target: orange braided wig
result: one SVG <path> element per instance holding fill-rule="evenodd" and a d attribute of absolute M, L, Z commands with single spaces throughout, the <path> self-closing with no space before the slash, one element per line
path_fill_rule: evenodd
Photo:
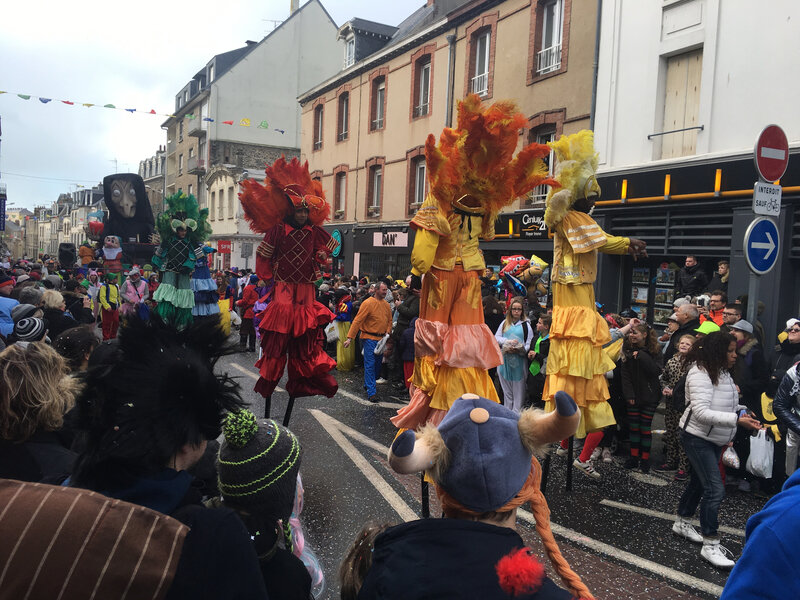
<path fill-rule="evenodd" d="M 253 179 L 244 180 L 241 184 L 242 190 L 239 194 L 245 218 L 254 232 L 265 233 L 275 225 L 281 222 L 293 212 L 295 207 L 306 206 L 309 211 L 309 221 L 311 225 L 319 226 L 329 219 L 331 209 L 325 198 L 321 183 L 311 178 L 308 167 L 308 162 L 302 163 L 295 157 L 289 163 L 284 156 L 265 168 L 266 178 L 263 185 Z"/>

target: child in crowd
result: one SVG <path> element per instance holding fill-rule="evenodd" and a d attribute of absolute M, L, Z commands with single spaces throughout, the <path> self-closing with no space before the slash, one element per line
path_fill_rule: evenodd
<path fill-rule="evenodd" d="M 677 469 L 674 479 L 678 481 L 685 481 L 688 477 L 688 459 L 678 436 L 678 422 L 685 409 L 686 404 L 685 391 L 685 378 L 690 366 L 686 359 L 688 353 L 695 341 L 695 337 L 689 334 L 684 334 L 678 342 L 678 350 L 674 356 L 668 360 L 659 378 L 666 405 L 664 442 L 666 446 L 667 462 L 658 467 L 657 471 L 671 471 Z M 681 389 L 675 390 L 680 381 Z"/>

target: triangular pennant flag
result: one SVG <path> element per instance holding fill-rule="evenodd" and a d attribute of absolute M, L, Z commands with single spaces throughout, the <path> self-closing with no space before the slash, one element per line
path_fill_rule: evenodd
<path fill-rule="evenodd" d="M 112 104 L 109 103 L 109 104 L 104 105 L 105 108 L 109 108 L 116 109 L 116 106 Z"/>
<path fill-rule="evenodd" d="M 267 120 L 262 120 L 260 124 L 257 126 L 260 128 L 269 129 L 269 124 Z"/>
<path fill-rule="evenodd" d="M 276 128 L 274 130 L 282 134 L 285 134 L 285 130 Z"/>
<path fill-rule="evenodd" d="M 124 110 L 129 112 L 132 113 L 136 112 L 137 109 L 133 108 L 127 108 L 129 109 L 124 109 Z"/>
<path fill-rule="evenodd" d="M 202 119 L 204 120 L 202 121 L 210 122 L 214 122 L 214 119 L 212 118 L 206 117 Z"/>
<path fill-rule="evenodd" d="M 149 110 L 149 114 L 157 114 L 155 110 L 153 109 L 152 108 L 150 112 Z"/>
<path fill-rule="evenodd" d="M 39 101 L 44 104 L 48 103 L 53 99 L 39 97 Z"/>
<path fill-rule="evenodd" d="M 17 94 L 19 98 L 23 99 L 28 100 L 31 98 L 31 95 L 21 94 Z"/>
<path fill-rule="evenodd" d="M 8 92 L 4 91 L 0 91 L 0 96 L 1 94 L 5 94 Z"/>
<path fill-rule="evenodd" d="M 251 124 L 249 119 L 247 118 L 243 118 L 240 122 L 240 126 L 250 127 Z"/>
<path fill-rule="evenodd" d="M 74 102 L 72 101 L 66 101 L 62 100 L 61 102 L 67 105 L 74 105 Z"/>
<path fill-rule="evenodd" d="M 164 115 L 170 118 L 177 118 L 176 115 L 172 114 L 166 114 L 168 115 Z"/>
<path fill-rule="evenodd" d="M 221 123 L 225 124 L 232 125 L 235 123 L 231 120 L 229 121 L 224 121 Z"/>
<path fill-rule="evenodd" d="M 194 114 L 186 114 L 185 113 L 184 118 L 191 120 L 196 118 Z"/>
<path fill-rule="evenodd" d="M 83 103 L 82 105 L 85 107 L 91 107 L 95 105 L 92 103 Z M 65 103 L 72 104 L 74 104 L 70 102 L 66 102 L 65 100 Z"/>

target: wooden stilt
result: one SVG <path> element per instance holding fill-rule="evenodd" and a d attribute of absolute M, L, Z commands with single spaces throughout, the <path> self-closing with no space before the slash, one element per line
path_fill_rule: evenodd
<path fill-rule="evenodd" d="M 288 427 L 289 422 L 293 408 L 294 403 L 296 399 L 290 395 L 283 422 L 284 427 Z"/>

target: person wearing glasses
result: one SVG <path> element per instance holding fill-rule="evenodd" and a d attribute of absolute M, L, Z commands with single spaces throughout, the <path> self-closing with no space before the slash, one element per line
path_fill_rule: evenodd
<path fill-rule="evenodd" d="M 720 327 L 723 325 L 724 317 L 724 312 L 728 299 L 727 294 L 721 290 L 714 290 L 711 294 L 708 306 L 700 306 L 699 309 L 701 313 L 700 319 L 701 323 L 708 321 L 712 321 Z"/>
<path fill-rule="evenodd" d="M 722 314 L 723 318 L 720 326 L 722 330 L 730 332 L 735 324 L 744 318 L 742 306 L 741 304 L 729 303 L 724 307 Z"/>
<path fill-rule="evenodd" d="M 783 377 L 790 367 L 800 360 L 800 319 L 792 318 L 787 321 L 785 330 L 787 337 L 780 344 L 773 360 L 773 368 L 768 382 L 766 388 L 766 393 L 770 398 L 774 398 Z"/>

